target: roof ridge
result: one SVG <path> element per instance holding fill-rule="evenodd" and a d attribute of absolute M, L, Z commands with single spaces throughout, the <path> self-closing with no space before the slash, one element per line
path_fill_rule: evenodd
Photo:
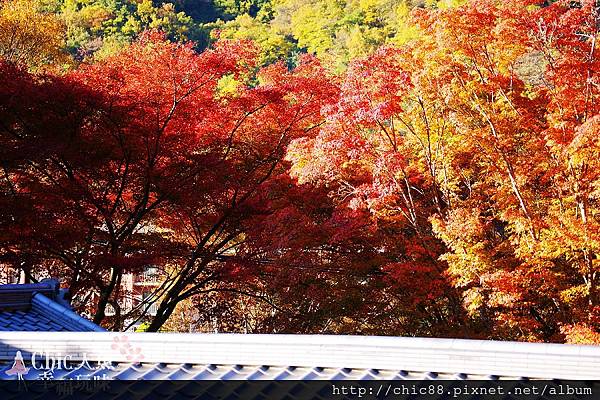
<path fill-rule="evenodd" d="M 106 330 L 83 317 L 61 304 L 49 298 L 39 291 L 33 295 L 31 301 L 32 309 L 33 309 L 66 325 L 73 328 L 74 331 L 89 331 L 104 332 Z"/>
<path fill-rule="evenodd" d="M 54 279 L 45 279 L 42 281 L 37 283 L 19 284 L 12 284 L 0 285 L 0 311 L 25 311 L 31 308 L 31 302 L 35 293 L 42 293 L 51 300 L 55 300 L 58 294 L 59 288 L 59 282 Z"/>
<path fill-rule="evenodd" d="M 426 379 L 446 379 L 457 374 L 460 379 L 497 379 L 502 376 L 511 378 L 596 380 L 600 378 L 600 346 L 592 346 L 432 338 L 299 335 L 234 335 L 228 334 L 97 332 L 1 332 L 0 337 L 0 366 L 2 360 L 12 360 L 17 349 L 25 354 L 50 350 L 55 354 L 71 355 L 73 360 L 95 362 L 111 361 L 117 364 L 117 379 L 161 379 L 156 376 L 145 375 L 144 366 L 160 364 L 160 369 L 168 369 L 162 365 L 173 365 L 175 369 L 186 368 L 190 377 L 212 376 L 221 379 L 251 379 L 261 366 L 274 367 L 275 377 L 289 370 L 292 379 L 338 379 L 343 370 L 359 370 L 361 374 L 376 370 L 377 374 L 386 379 L 414 377 L 416 372 Z M 205 375 L 195 367 L 211 366 Z M 222 371 L 221 366 L 231 366 L 230 371 Z"/>

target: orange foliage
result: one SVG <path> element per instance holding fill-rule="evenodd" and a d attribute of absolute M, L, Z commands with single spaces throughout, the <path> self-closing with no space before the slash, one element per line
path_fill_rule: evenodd
<path fill-rule="evenodd" d="M 352 207 L 369 209 L 378 219 L 402 225 L 406 236 L 417 243 L 427 243 L 454 286 L 462 291 L 464 304 L 477 329 L 484 329 L 489 337 L 535 340 L 562 340 L 561 327 L 571 324 L 589 324 L 591 331 L 597 330 L 600 276 L 600 224 L 600 175 L 598 134 L 600 53 L 594 42 L 600 34 L 600 15 L 595 1 L 559 1 L 548 7 L 537 1 L 473 0 L 460 7 L 443 10 L 420 10 L 413 15 L 424 36 L 400 49 L 385 48 L 365 59 L 354 62 L 346 72 L 339 104 L 325 111 L 328 120 L 316 138 L 294 142 L 287 157 L 294 163 L 293 171 L 302 181 L 338 183 L 337 195 L 348 198 Z M 535 79 L 522 75 L 523 61 L 531 58 L 543 61 L 533 66 Z M 412 256 L 413 271 L 421 271 L 423 258 Z M 394 274 L 400 280 L 406 280 L 407 274 Z M 436 239 L 443 241 L 443 246 L 432 246 Z"/>

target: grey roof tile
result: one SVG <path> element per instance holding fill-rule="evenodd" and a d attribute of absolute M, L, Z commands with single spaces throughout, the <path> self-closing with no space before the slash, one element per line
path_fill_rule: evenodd
<path fill-rule="evenodd" d="M 265 380 L 391 380 L 416 380 L 467 380 L 498 379 L 498 377 L 488 377 L 479 375 L 457 374 L 446 374 L 431 372 L 411 372 L 390 370 L 375 374 L 370 369 L 352 368 L 312 368 L 308 367 L 298 368 L 271 366 L 210 365 L 194 365 L 141 363 L 141 364 L 120 363 L 112 369 L 102 369 L 90 370 L 75 363 L 70 370 L 63 368 L 57 368 L 52 371 L 53 378 L 63 380 L 99 377 L 114 380 Z M 30 368 L 27 374 L 22 377 L 28 380 L 36 380 L 43 377 L 44 370 L 38 370 Z M 12 367 L 12 362 L 3 361 L 0 365 L 0 379 L 13 379 L 4 373 Z M 510 377 L 512 379 L 523 379 L 518 377 Z M 98 364 L 91 364 L 95 369 Z"/>

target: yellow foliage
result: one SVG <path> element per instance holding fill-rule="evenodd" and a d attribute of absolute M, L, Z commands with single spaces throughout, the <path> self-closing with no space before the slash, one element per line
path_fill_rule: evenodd
<path fill-rule="evenodd" d="M 248 39 L 253 41 L 257 44 L 261 51 L 260 60 L 260 64 L 269 64 L 279 60 L 284 59 L 289 56 L 292 50 L 293 46 L 279 30 L 278 28 L 261 22 L 253 18 L 246 14 L 239 16 L 234 20 L 224 23 L 223 22 L 215 24 L 215 26 L 219 32 L 219 37 L 223 39 Z"/>
<path fill-rule="evenodd" d="M 23 0 L 7 0 L 0 5 L 0 56 L 14 63 L 25 65 L 33 71 L 52 64 L 57 65 L 68 62 L 69 58 L 63 51 L 65 28 L 61 21 L 54 15 L 43 13 L 38 10 L 39 1 Z"/>
<path fill-rule="evenodd" d="M 467 312 L 471 316 L 476 316 L 480 311 L 481 307 L 485 305 L 485 299 L 481 292 L 480 288 L 471 288 L 464 291 L 463 296 L 463 303 Z"/>
<path fill-rule="evenodd" d="M 447 9 L 452 7 L 456 7 L 466 3 L 467 0 L 428 0 L 428 3 L 435 6 L 440 9 Z"/>
<path fill-rule="evenodd" d="M 102 27 L 102 23 L 112 17 L 109 11 L 99 4 L 93 4 L 86 7 L 81 10 L 80 15 L 81 20 L 87 24 L 87 27 L 93 30 L 98 30 Z"/>
<path fill-rule="evenodd" d="M 236 80 L 234 76 L 230 75 L 226 75 L 219 80 L 217 90 L 221 96 L 228 96 L 235 95 L 238 91 L 238 89 L 241 84 L 238 80 Z"/>
<path fill-rule="evenodd" d="M 566 343 L 573 344 L 595 345 L 600 344 L 600 335 L 597 331 L 590 327 L 584 324 L 579 324 L 577 325 L 573 325 L 565 326 L 561 328 L 561 332 L 565 335 L 566 339 Z"/>
<path fill-rule="evenodd" d="M 571 287 L 565 290 L 561 291 L 560 295 L 562 301 L 568 304 L 573 304 L 584 299 L 589 295 L 589 291 L 586 285 L 582 283 L 582 285 Z"/>
<path fill-rule="evenodd" d="M 396 33 L 391 42 L 397 45 L 402 45 L 410 41 L 419 37 L 420 33 L 417 27 L 412 23 L 410 19 L 410 15 L 411 9 L 405 1 L 402 1 L 397 7 L 396 12 L 397 18 Z"/>
<path fill-rule="evenodd" d="M 128 45 L 127 41 L 121 38 L 115 37 L 108 37 L 102 42 L 102 46 L 93 54 L 93 59 L 96 61 L 102 60 L 115 54 L 122 50 L 126 46 Z"/>

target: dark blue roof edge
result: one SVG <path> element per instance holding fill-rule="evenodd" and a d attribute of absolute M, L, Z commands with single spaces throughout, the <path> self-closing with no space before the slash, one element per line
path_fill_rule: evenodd
<path fill-rule="evenodd" d="M 37 292 L 42 293 L 51 300 L 55 300 L 59 292 L 59 282 L 54 279 L 45 279 L 38 283 L 18 284 L 12 284 L 0 285 L 0 311 L 27 311 L 31 306 L 31 301 L 33 294 Z"/>
<path fill-rule="evenodd" d="M 0 292 L 25 292 L 35 290 L 41 290 L 46 289 L 54 291 L 58 290 L 57 287 L 58 281 L 51 279 L 45 279 L 40 282 L 36 283 L 27 283 L 23 284 L 19 283 L 4 284 L 0 285 Z"/>
<path fill-rule="evenodd" d="M 63 305 L 56 302 L 50 299 L 41 293 L 35 293 L 31 301 L 32 307 L 40 312 L 58 320 L 57 322 L 70 325 L 72 327 L 77 331 L 86 331 L 105 332 L 106 330 L 81 316 Z"/>

